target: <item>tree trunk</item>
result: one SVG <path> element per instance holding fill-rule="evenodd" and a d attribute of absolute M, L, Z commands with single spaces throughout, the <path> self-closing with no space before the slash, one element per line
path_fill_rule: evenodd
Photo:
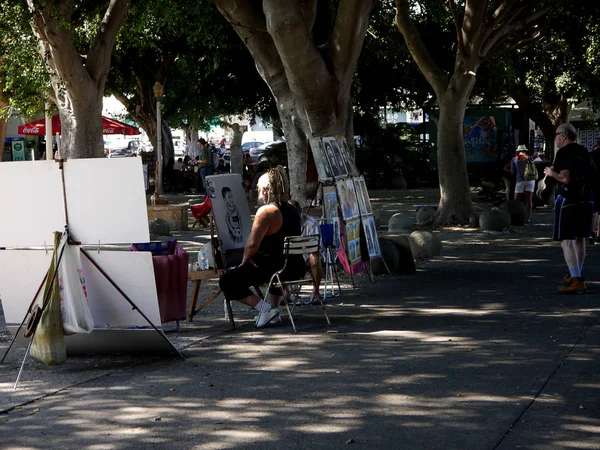
<path fill-rule="evenodd" d="M 474 84 L 474 77 L 454 75 L 451 79 L 448 89 L 439 100 L 440 112 L 438 123 L 438 138 L 437 145 L 438 171 L 440 186 L 440 201 L 436 216 L 436 224 L 455 224 L 474 223 L 475 217 L 470 194 L 464 145 L 463 126 L 466 104 Z"/>
<path fill-rule="evenodd" d="M 554 155 L 558 149 L 555 146 L 555 136 L 554 134 L 557 127 L 561 124 L 569 122 L 572 106 L 562 95 L 559 100 L 554 105 L 544 102 L 544 111 L 549 118 L 552 124 L 552 127 L 547 127 L 548 134 L 546 134 L 546 130 L 543 128 L 547 153 L 546 157 L 552 161 L 554 160 Z"/>
<path fill-rule="evenodd" d="M 475 83 L 475 76 L 482 61 L 492 56 L 497 49 L 499 54 L 508 49 L 515 48 L 533 40 L 538 33 L 535 25 L 550 11 L 552 4 L 541 6 L 534 2 L 518 2 L 502 0 L 492 7 L 488 1 L 470 0 L 463 2 L 448 1 L 447 7 L 455 25 L 456 37 L 455 65 L 448 80 L 448 71 L 440 68 L 422 39 L 420 33 L 411 17 L 414 3 L 407 0 L 396 0 L 396 25 L 403 35 L 408 49 L 419 68 L 435 92 L 440 106 L 438 145 L 438 159 L 441 195 L 439 207 L 436 213 L 436 223 L 440 225 L 456 223 L 473 223 L 475 218 L 470 195 L 464 150 L 463 123 L 467 100 Z M 463 6 L 462 14 L 456 11 L 459 4 Z"/>
<path fill-rule="evenodd" d="M 73 95 L 70 89 L 61 92 L 60 88 L 53 83 L 57 99 L 62 131 L 60 152 L 63 159 L 80 158 L 92 158 L 104 156 L 102 117 L 102 97 L 103 91 L 98 92 L 93 86 L 87 86 L 88 94 L 80 92 Z"/>
<path fill-rule="evenodd" d="M 193 159 L 197 155 L 199 155 L 199 149 L 197 143 L 199 137 L 198 130 L 192 125 L 184 125 L 183 128 L 185 132 L 185 139 L 186 151 L 188 156 Z"/>
<path fill-rule="evenodd" d="M 353 1 L 341 0 L 337 3 L 335 18 L 330 16 L 331 10 L 325 3 L 314 0 L 299 2 L 295 0 L 264 0 L 260 2 L 240 2 L 236 0 L 217 0 L 216 5 L 224 17 L 231 23 L 254 58 L 258 71 L 273 93 L 280 116 L 288 150 L 288 164 L 293 197 L 302 204 L 306 198 L 306 152 L 308 136 L 348 136 L 352 127 L 350 91 L 358 57 L 361 50 L 374 0 Z M 317 40 L 315 34 L 326 36 L 327 40 Z M 353 149 L 353 141 L 348 141 L 349 146 Z M 315 27 L 323 33 L 315 33 Z"/>
<path fill-rule="evenodd" d="M 348 118 L 345 112 L 349 110 L 346 104 L 335 109 L 343 113 L 338 116 L 321 112 L 306 116 L 306 110 L 301 110 L 298 106 L 299 102 L 286 87 L 281 87 L 275 96 L 286 142 L 290 183 L 291 197 L 303 205 L 309 200 L 313 198 L 316 187 L 307 185 L 307 159 L 308 137 L 313 136 L 325 137 L 329 136 L 344 137 L 352 133 L 352 116 Z M 347 143 L 353 149 L 353 139 Z M 322 111 L 327 111 L 324 107 Z"/>
<path fill-rule="evenodd" d="M 102 121 L 102 103 L 105 82 L 110 68 L 110 60 L 116 37 L 127 12 L 129 0 L 110 0 L 103 17 L 97 26 L 96 34 L 83 59 L 75 45 L 76 24 L 71 20 L 75 9 L 75 2 L 55 0 L 40 3 L 33 0 L 26 0 L 32 13 L 31 26 L 38 40 L 41 58 L 47 63 L 55 97 L 54 101 L 58 107 L 61 120 L 62 135 L 61 156 L 67 158 L 104 157 Z"/>
<path fill-rule="evenodd" d="M 243 169 L 244 165 L 243 163 L 242 140 L 243 133 L 239 126 L 240 125 L 236 123 L 231 126 L 233 131 L 232 138 L 230 145 L 230 173 L 238 173 L 243 180 Z"/>
<path fill-rule="evenodd" d="M 290 108 L 295 102 L 291 99 L 287 107 L 278 103 L 279 114 L 284 132 L 286 140 L 290 187 L 290 195 L 292 199 L 296 200 L 304 207 L 306 198 L 311 195 L 310 189 L 307 189 L 306 182 L 306 166 L 307 134 L 298 123 L 294 120 L 295 108 Z"/>

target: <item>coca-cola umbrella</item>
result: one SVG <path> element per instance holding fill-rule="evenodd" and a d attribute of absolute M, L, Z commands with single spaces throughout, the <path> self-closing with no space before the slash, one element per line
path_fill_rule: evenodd
<path fill-rule="evenodd" d="M 134 135 L 141 134 L 139 128 L 129 125 L 113 119 L 102 116 L 103 134 L 111 134 Z M 45 117 L 37 120 L 18 126 L 18 133 L 22 135 L 46 135 Z M 54 115 L 52 118 L 52 134 L 61 133 L 61 124 L 59 115 Z"/>

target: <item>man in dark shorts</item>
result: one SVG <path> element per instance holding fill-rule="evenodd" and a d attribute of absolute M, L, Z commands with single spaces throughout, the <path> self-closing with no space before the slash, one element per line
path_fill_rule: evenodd
<path fill-rule="evenodd" d="M 244 251 L 242 262 L 239 266 L 226 272 L 220 277 L 219 284 L 227 300 L 237 300 L 262 312 L 256 325 L 259 329 L 270 321 L 280 319 L 278 306 L 281 294 L 281 289 L 271 291 L 271 304 L 266 304 L 265 301 L 250 291 L 249 287 L 268 282 L 274 273 L 284 267 L 284 237 L 301 235 L 301 218 L 294 206 L 289 204 L 289 182 L 284 167 L 278 166 L 261 176 L 257 184 L 258 198 L 266 204 L 257 211 Z M 289 255 L 285 273 L 281 279 L 294 279 L 302 277 L 307 269 L 303 255 Z"/>
<path fill-rule="evenodd" d="M 586 148 L 576 143 L 576 130 L 570 123 L 558 125 L 555 135 L 555 139 L 558 149 L 553 166 L 545 168 L 544 174 L 557 180 L 556 196 L 554 214 L 554 221 L 553 240 L 560 240 L 565 261 L 570 273 L 564 277 L 565 285 L 557 287 L 560 293 L 585 293 L 586 287 L 582 273 L 585 256 L 585 239 L 591 235 L 592 214 L 594 207 L 593 195 L 585 182 L 586 175 L 589 169 L 590 157 Z"/>

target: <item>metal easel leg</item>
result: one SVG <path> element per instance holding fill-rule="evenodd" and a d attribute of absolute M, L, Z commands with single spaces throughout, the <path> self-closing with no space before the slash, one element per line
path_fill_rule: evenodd
<path fill-rule="evenodd" d="M 32 337 L 27 348 L 16 380 L 12 391 L 16 391 L 17 388 L 22 374 L 25 362 L 28 356 L 29 355 L 33 340 L 33 335 Z"/>

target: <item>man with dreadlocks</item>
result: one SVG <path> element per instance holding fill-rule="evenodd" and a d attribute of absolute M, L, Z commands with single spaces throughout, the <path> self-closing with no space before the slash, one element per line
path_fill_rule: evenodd
<path fill-rule="evenodd" d="M 258 199 L 264 203 L 257 211 L 250 234 L 245 246 L 242 262 L 238 267 L 224 273 L 219 280 L 220 287 L 228 300 L 237 300 L 262 312 L 256 325 L 259 329 L 274 319 L 279 319 L 278 307 L 281 289 L 270 290 L 273 305 L 268 304 L 250 291 L 249 287 L 258 284 L 268 282 L 271 276 L 284 265 L 283 245 L 285 236 L 301 236 L 301 218 L 294 206 L 289 204 L 289 182 L 284 167 L 278 166 L 261 176 L 257 185 Z M 307 269 L 302 255 L 290 255 L 284 278 L 292 279 L 302 277 Z"/>

